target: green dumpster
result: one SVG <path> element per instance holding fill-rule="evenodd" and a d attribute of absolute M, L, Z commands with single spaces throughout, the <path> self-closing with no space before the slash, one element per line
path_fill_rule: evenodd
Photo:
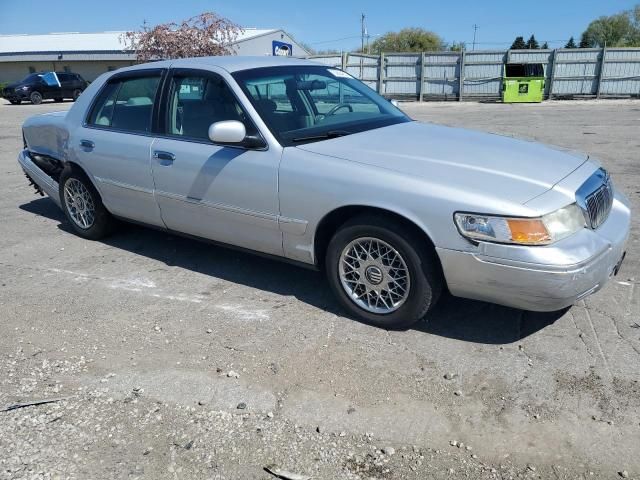
<path fill-rule="evenodd" d="M 505 65 L 502 89 L 503 103 L 537 103 L 542 102 L 545 88 L 545 81 L 544 68 L 542 64 L 522 64 L 510 63 Z"/>

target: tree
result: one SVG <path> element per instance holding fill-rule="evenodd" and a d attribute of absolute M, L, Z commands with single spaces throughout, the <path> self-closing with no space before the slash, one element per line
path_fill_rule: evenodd
<path fill-rule="evenodd" d="M 630 46 L 634 46 L 636 47 L 640 46 L 640 4 L 637 4 L 634 8 L 630 13 L 630 16 L 633 28 L 630 34 Z"/>
<path fill-rule="evenodd" d="M 532 34 L 528 41 L 527 40 L 526 47 L 528 49 L 538 49 L 540 48 L 539 44 L 535 38 L 536 37 Z"/>
<path fill-rule="evenodd" d="M 525 42 L 523 37 L 522 36 L 518 36 L 514 41 L 510 48 L 510 49 L 515 50 L 521 49 L 525 49 L 527 48 L 527 44 Z"/>
<path fill-rule="evenodd" d="M 466 50 L 466 43 L 464 42 L 458 42 L 454 41 L 449 47 L 449 50 L 453 52 L 459 52 L 465 50 Z"/>
<path fill-rule="evenodd" d="M 548 42 L 545 41 L 542 46 L 542 47 L 540 48 L 545 50 L 549 49 L 549 45 Z"/>
<path fill-rule="evenodd" d="M 569 49 L 573 49 L 577 48 L 577 46 L 575 42 L 574 37 L 572 36 L 567 43 L 564 48 Z"/>
<path fill-rule="evenodd" d="M 317 50 L 312 47 L 308 44 L 304 42 L 299 41 L 298 44 L 306 50 L 311 55 L 315 55 L 319 54 Z"/>
<path fill-rule="evenodd" d="M 438 51 L 443 50 L 445 45 L 440 36 L 433 32 L 420 28 L 405 28 L 397 32 L 389 32 L 376 39 L 370 46 L 371 52 L 378 54 L 382 52 L 409 52 Z"/>
<path fill-rule="evenodd" d="M 581 36 L 580 45 L 579 43 L 579 48 L 590 48 L 589 42 L 587 37 L 584 32 Z"/>
<path fill-rule="evenodd" d="M 328 48 L 330 49 L 319 50 L 315 51 L 314 55 L 337 55 L 342 54 L 342 51 L 334 48 Z"/>
<path fill-rule="evenodd" d="M 610 16 L 602 16 L 591 22 L 582 35 L 581 45 L 594 48 L 607 46 L 614 47 L 627 47 L 640 46 L 640 5 L 637 5 L 633 10 L 629 10 Z"/>
<path fill-rule="evenodd" d="M 145 62 L 154 60 L 234 54 L 231 44 L 242 30 L 239 26 L 227 19 L 212 12 L 205 12 L 181 22 L 160 24 L 150 28 L 145 25 L 137 32 L 133 31 L 124 33 L 125 43 L 136 52 L 137 60 L 141 62 Z"/>

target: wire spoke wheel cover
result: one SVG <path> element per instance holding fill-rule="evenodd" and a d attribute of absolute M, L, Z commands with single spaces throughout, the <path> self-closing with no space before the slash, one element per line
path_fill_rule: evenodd
<path fill-rule="evenodd" d="M 389 244 L 379 239 L 371 237 L 362 237 L 354 240 L 345 246 L 339 258 L 339 275 L 342 286 L 350 299 L 361 308 L 367 311 L 378 314 L 389 314 L 400 308 L 405 302 L 409 296 L 411 284 L 410 274 L 404 259 L 396 249 Z"/>
<path fill-rule="evenodd" d="M 70 178 L 66 183 L 64 187 L 64 193 L 65 205 L 70 216 L 73 221 L 78 227 L 86 230 L 93 226 L 95 219 L 96 211 L 93 199 L 90 192 L 82 182 L 75 178 Z"/>

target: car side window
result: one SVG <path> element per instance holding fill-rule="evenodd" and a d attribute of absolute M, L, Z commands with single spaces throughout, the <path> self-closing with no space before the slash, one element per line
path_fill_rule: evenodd
<path fill-rule="evenodd" d="M 160 76 L 145 77 L 127 78 L 110 82 L 103 88 L 95 102 L 87 123 L 91 125 L 133 132 L 151 132 L 153 104 L 160 81 Z"/>
<path fill-rule="evenodd" d="M 59 88 L 60 84 L 57 75 L 53 72 L 48 72 L 46 73 L 41 75 L 42 80 L 49 86 L 58 86 Z"/>
<path fill-rule="evenodd" d="M 171 78 L 167 108 L 166 131 L 168 135 L 209 141 L 208 131 L 211 124 L 221 121 L 230 120 L 236 120 L 244 123 L 248 133 L 255 131 L 244 111 L 224 80 L 215 76 L 201 75 L 184 75 L 174 74 Z"/>

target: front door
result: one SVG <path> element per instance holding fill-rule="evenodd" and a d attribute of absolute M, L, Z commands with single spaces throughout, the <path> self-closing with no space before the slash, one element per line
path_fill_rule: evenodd
<path fill-rule="evenodd" d="M 58 98 L 62 96 L 61 94 L 62 90 L 60 82 L 56 73 L 54 72 L 48 72 L 40 76 L 42 78 L 43 84 L 41 88 L 41 92 L 44 99 L 49 99 Z"/>
<path fill-rule="evenodd" d="M 164 107 L 160 121 L 161 135 L 153 141 L 151 152 L 151 162 L 155 186 L 155 194 L 165 225 L 172 230 L 271 254 L 282 255 L 282 238 L 278 223 L 277 173 L 281 150 L 269 149 L 256 150 L 213 144 L 208 137 L 209 125 L 222 120 L 237 120 L 244 123 L 249 134 L 260 134 L 223 78 L 212 72 L 189 69 L 174 69 L 170 73 L 165 90 Z"/>
<path fill-rule="evenodd" d="M 164 70 L 147 69 L 116 75 L 105 84 L 97 97 L 85 123 L 74 131 L 69 140 L 71 154 L 77 156 L 78 162 L 91 174 L 106 207 L 112 214 L 151 225 L 163 226 L 158 207 L 154 197 L 152 175 L 149 154 L 153 138 L 152 131 L 154 104 Z"/>

